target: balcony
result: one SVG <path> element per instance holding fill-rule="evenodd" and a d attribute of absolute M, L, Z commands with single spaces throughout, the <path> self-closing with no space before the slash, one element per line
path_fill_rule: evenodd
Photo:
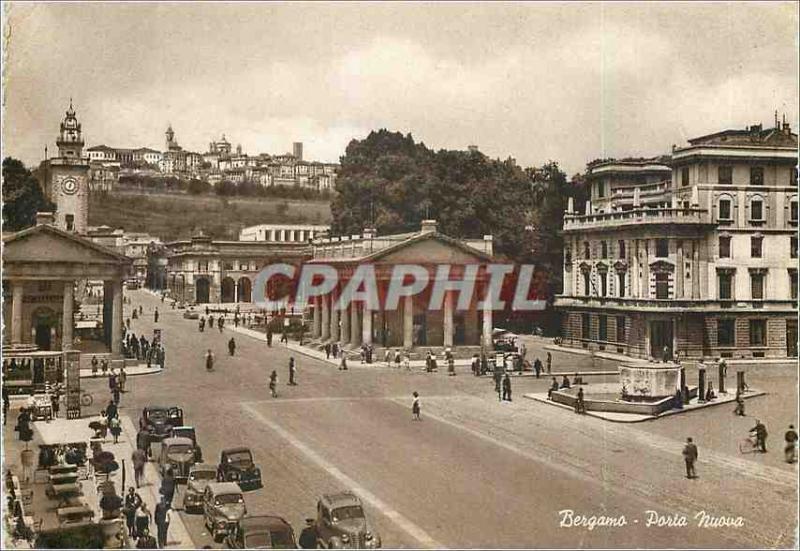
<path fill-rule="evenodd" d="M 712 227 L 716 224 L 710 223 L 707 210 L 696 208 L 642 208 L 623 211 L 622 210 L 602 213 L 595 213 L 587 215 L 564 214 L 564 232 L 587 230 L 594 230 L 617 229 L 621 226 L 660 225 L 687 225 Z"/>
<path fill-rule="evenodd" d="M 682 312 L 714 312 L 722 310 L 738 312 L 769 311 L 784 312 L 792 310 L 796 311 L 798 306 L 797 300 L 792 299 L 780 300 L 776 299 L 762 300 L 680 299 L 650 299 L 623 297 L 572 296 L 560 295 L 556 297 L 555 308 L 584 308 L 606 310 L 636 311 Z"/>

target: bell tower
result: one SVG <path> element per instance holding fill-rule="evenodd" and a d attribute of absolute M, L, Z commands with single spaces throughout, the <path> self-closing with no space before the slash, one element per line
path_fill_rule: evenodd
<path fill-rule="evenodd" d="M 82 153 L 84 143 L 82 135 L 81 125 L 78 121 L 71 101 L 65 117 L 60 125 L 60 133 L 56 142 L 60 154 L 48 161 L 48 181 L 47 192 L 56 206 L 55 219 L 55 226 L 65 231 L 86 235 L 88 221 L 89 163 Z"/>

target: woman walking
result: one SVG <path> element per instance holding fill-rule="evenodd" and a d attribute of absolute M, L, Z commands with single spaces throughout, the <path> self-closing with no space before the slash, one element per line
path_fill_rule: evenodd
<path fill-rule="evenodd" d="M 149 531 L 150 518 L 150 514 L 146 503 L 141 503 L 140 507 L 137 510 L 135 515 L 136 535 L 137 538 L 142 537 Z"/>

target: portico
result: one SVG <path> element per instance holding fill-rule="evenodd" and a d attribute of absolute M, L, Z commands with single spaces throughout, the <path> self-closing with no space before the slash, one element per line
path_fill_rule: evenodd
<path fill-rule="evenodd" d="M 11 298 L 11 307 L 4 309 L 5 325 L 12 329 L 4 333 L 4 343 L 17 347 L 34 345 L 40 350 L 59 350 L 68 351 L 74 349 L 74 336 L 75 292 L 78 285 L 88 280 L 104 282 L 103 324 L 105 329 L 105 339 L 113 358 L 121 358 L 121 342 L 123 330 L 123 313 L 122 284 L 133 262 L 126 257 L 89 240 L 50 225 L 47 215 L 43 215 L 37 226 L 3 237 L 3 254 L 4 266 L 3 279 L 4 295 Z"/>

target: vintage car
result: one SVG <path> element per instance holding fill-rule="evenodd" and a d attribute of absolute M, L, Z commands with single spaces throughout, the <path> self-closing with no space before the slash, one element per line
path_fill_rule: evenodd
<path fill-rule="evenodd" d="M 183 425 L 183 410 L 179 407 L 149 406 L 143 409 L 142 414 L 139 420 L 139 431 L 137 435 L 137 447 L 148 451 L 148 456 L 152 456 L 151 444 L 154 442 L 160 442 L 169 436 L 173 427 Z"/>
<path fill-rule="evenodd" d="M 227 547 L 231 549 L 296 549 L 297 545 L 293 529 L 289 523 L 281 517 L 269 515 L 246 515 L 239 523 L 237 527 L 230 531 L 225 540 Z"/>
<path fill-rule="evenodd" d="M 189 307 L 184 311 L 183 316 L 184 319 L 195 319 L 193 320 L 199 319 L 199 312 L 193 307 Z"/>
<path fill-rule="evenodd" d="M 190 438 L 180 437 L 169 437 L 162 440 L 161 451 L 158 462 L 161 475 L 163 477 L 168 469 L 172 471 L 174 478 L 178 480 L 184 480 L 188 479 L 190 469 L 195 462 L 195 451 L 193 443 Z"/>
<path fill-rule="evenodd" d="M 493 349 L 497 352 L 517 352 L 517 343 L 518 335 L 501 328 L 495 328 L 492 335 Z"/>
<path fill-rule="evenodd" d="M 379 535 L 370 529 L 366 519 L 360 499 L 354 494 L 350 492 L 323 495 L 317 506 L 317 518 L 314 525 L 316 531 L 318 548 L 327 548 L 374 549 L 381 547 L 381 540 Z"/>
<path fill-rule="evenodd" d="M 170 437 L 184 437 L 192 440 L 195 452 L 195 462 L 199 463 L 203 461 L 202 450 L 197 441 L 195 428 L 191 426 L 176 426 L 171 429 L 170 433 Z"/>
<path fill-rule="evenodd" d="M 222 450 L 217 472 L 217 479 L 221 482 L 236 482 L 240 486 L 242 490 L 262 488 L 261 470 L 254 463 L 251 451 L 245 447 L 240 447 Z"/>
<path fill-rule="evenodd" d="M 203 512 L 205 525 L 213 537 L 214 541 L 219 542 L 236 528 L 239 522 L 246 515 L 246 508 L 242 491 L 237 484 L 230 482 L 211 482 L 206 485 L 203 496 Z"/>
<path fill-rule="evenodd" d="M 211 464 L 196 463 L 190 468 L 183 500 L 184 509 L 187 513 L 203 509 L 203 498 L 205 489 L 208 484 L 216 481 L 216 466 Z"/>

